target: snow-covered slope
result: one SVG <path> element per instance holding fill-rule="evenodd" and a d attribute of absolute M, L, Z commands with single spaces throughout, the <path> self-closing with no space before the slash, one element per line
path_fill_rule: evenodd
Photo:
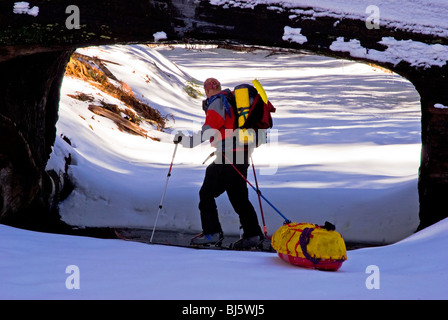
<path fill-rule="evenodd" d="M 347 260 L 338 272 L 328 272 L 305 269 L 288 264 L 272 253 L 200 250 L 127 242 L 120 240 L 107 240 L 31 232 L 0 225 L 0 299 L 187 299 L 257 300 L 348 299 L 448 299 L 446 264 L 448 260 L 448 220 L 446 219 L 394 245 L 349 251 Z"/>
<path fill-rule="evenodd" d="M 417 175 L 420 149 L 420 124 L 419 97 L 411 84 L 402 78 L 362 64 L 309 55 L 270 55 L 265 51 L 242 53 L 219 49 L 188 50 L 181 47 L 150 48 L 143 45 L 84 48 L 80 52 L 114 62 L 105 64 L 115 76 L 129 85 L 137 97 L 160 110 L 165 115 L 172 114 L 174 119 L 164 133 L 146 124 L 148 135 L 160 138 L 159 142 L 119 131 L 113 122 L 89 112 L 88 104 L 71 98 L 66 95 L 81 92 L 120 106 L 118 101 L 86 83 L 70 78 L 65 79 L 62 88 L 57 141 L 48 167 L 63 168 L 63 156 L 72 153 L 73 162 L 69 171 L 77 187 L 60 208 L 64 222 L 78 226 L 107 226 L 152 228 L 174 148 L 172 142 L 173 134 L 178 128 L 190 133 L 200 128 L 203 118 L 200 99 L 190 98 L 184 88 L 210 76 L 218 77 L 228 88 L 258 77 L 278 111 L 274 115 L 274 127 L 270 133 L 270 143 L 257 149 L 254 154 L 260 187 L 267 198 L 292 221 L 323 224 L 327 220 L 334 223 L 347 241 L 394 242 L 412 233 L 418 225 Z M 194 149 L 179 148 L 158 223 L 160 229 L 200 232 L 201 227 L 197 207 L 199 189 L 206 169 L 202 162 L 213 150 L 206 143 Z M 226 197 L 217 199 L 225 234 L 239 234 L 239 222 Z M 269 233 L 273 233 L 284 221 L 265 203 L 264 208 Z M 71 147 L 58 136 L 65 135 L 72 141 Z M 256 193 L 251 193 L 251 201 L 257 206 Z"/>

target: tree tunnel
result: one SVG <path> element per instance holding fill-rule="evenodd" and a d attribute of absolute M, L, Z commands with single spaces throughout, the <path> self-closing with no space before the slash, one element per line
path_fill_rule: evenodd
<path fill-rule="evenodd" d="M 402 28 L 392 23 L 372 25 L 371 14 L 355 17 L 316 8 L 260 4 L 255 1 L 197 1 L 193 0 L 147 1 L 93 1 L 79 0 L 75 6 L 70 1 L 37 0 L 26 3 L 7 0 L 0 3 L 0 130 L 2 134 L 0 145 L 0 222 L 13 225 L 52 230 L 58 223 L 57 202 L 64 183 L 44 171 L 55 139 L 61 83 L 69 57 L 76 48 L 94 45 L 144 43 L 153 43 L 157 32 L 165 32 L 167 42 L 189 42 L 232 43 L 306 50 L 316 54 L 376 64 L 395 72 L 409 80 L 420 94 L 422 120 L 421 127 L 422 150 L 418 184 L 420 228 L 426 227 L 448 216 L 448 207 L 443 196 L 448 193 L 448 139 L 446 132 L 448 122 L 448 67 L 445 60 L 448 42 L 443 30 L 431 32 L 424 28 L 408 25 Z M 411 46 L 415 55 L 406 54 Z"/>

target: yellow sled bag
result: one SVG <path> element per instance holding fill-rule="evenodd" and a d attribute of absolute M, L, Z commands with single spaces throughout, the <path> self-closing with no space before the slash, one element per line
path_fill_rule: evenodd
<path fill-rule="evenodd" d="M 330 223 L 326 222 L 324 226 L 306 223 L 297 223 L 293 222 L 284 225 L 277 230 L 272 237 L 271 242 L 273 249 L 276 250 L 280 258 L 290 263 L 308 268 L 314 268 L 324 270 L 331 270 L 335 271 L 339 269 L 344 261 L 347 260 L 346 249 L 345 243 L 340 233 L 336 232 L 334 226 Z"/>

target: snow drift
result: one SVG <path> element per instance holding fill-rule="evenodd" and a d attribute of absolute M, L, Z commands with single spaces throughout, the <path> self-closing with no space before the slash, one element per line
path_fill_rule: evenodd
<path fill-rule="evenodd" d="M 0 225 L 0 299 L 176 299 L 239 300 L 360 299 L 447 299 L 448 276 L 446 272 L 448 233 L 448 220 L 446 219 L 397 243 L 389 246 L 348 251 L 348 259 L 337 272 L 320 271 L 301 268 L 284 262 L 273 253 L 202 250 L 136 243 L 119 240 L 109 240 L 31 232 Z M 73 288 L 72 277 L 76 274 L 78 278 L 76 283 L 80 288 Z"/>

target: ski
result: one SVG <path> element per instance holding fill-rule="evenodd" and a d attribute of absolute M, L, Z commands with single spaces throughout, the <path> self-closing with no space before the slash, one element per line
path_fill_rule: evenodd
<path fill-rule="evenodd" d="M 255 246 L 250 247 L 246 248 L 234 248 L 232 243 L 228 245 L 191 245 L 187 246 L 190 248 L 197 249 L 220 250 L 243 251 L 260 252 L 276 252 L 271 246 L 270 241 L 266 239 L 265 239 L 259 243 Z"/>
<path fill-rule="evenodd" d="M 242 249 L 233 248 L 233 242 L 225 242 L 220 245 L 190 245 L 190 240 L 193 235 L 185 233 L 166 231 L 157 231 L 152 242 L 150 241 L 151 233 L 149 230 L 143 229 L 123 229 L 115 228 L 114 232 L 117 237 L 117 239 L 155 245 L 160 245 L 193 249 L 200 250 L 217 250 L 236 251 L 259 252 L 276 252 L 272 248 L 269 240 L 265 239 L 253 247 Z M 238 237 L 226 237 L 232 240 L 238 240 Z"/>

